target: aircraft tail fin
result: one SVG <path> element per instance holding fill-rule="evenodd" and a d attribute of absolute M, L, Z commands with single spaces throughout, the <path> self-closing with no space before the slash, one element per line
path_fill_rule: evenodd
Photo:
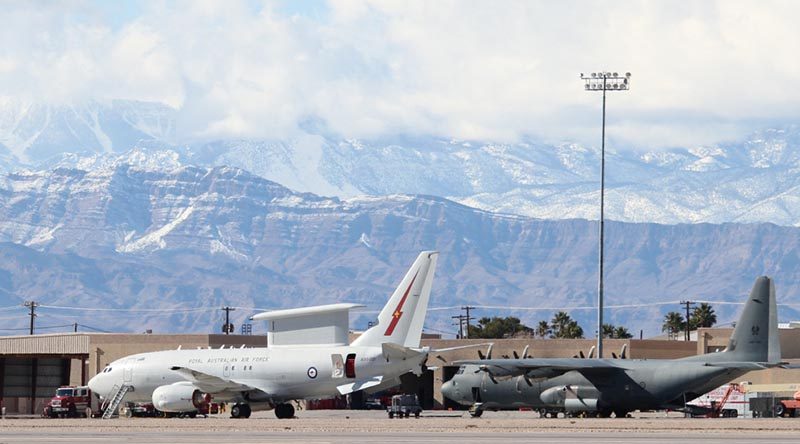
<path fill-rule="evenodd" d="M 351 343 L 355 346 L 380 346 L 384 343 L 398 344 L 406 347 L 419 348 L 422 330 L 426 315 L 438 252 L 432 251 L 423 251 L 417 258 L 378 316 L 378 323 L 366 331 Z"/>
<path fill-rule="evenodd" d="M 757 278 L 743 311 L 726 348 L 720 355 L 724 355 L 724 360 L 744 362 L 780 363 L 781 355 L 777 323 L 777 307 L 774 281 L 767 276 Z"/>

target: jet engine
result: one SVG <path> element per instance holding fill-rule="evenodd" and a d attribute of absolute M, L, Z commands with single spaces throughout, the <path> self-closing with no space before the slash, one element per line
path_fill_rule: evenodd
<path fill-rule="evenodd" d="M 152 401 L 155 408 L 161 411 L 178 413 L 194 411 L 209 403 L 211 399 L 210 395 L 202 392 L 192 384 L 187 382 L 178 382 L 173 384 L 161 386 L 154 390 L 152 396 Z"/>

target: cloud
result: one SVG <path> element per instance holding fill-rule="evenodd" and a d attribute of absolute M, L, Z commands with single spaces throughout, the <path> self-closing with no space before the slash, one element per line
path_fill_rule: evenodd
<path fill-rule="evenodd" d="M 147 2 L 119 11 L 90 2 L 10 4 L 0 21 L 0 95 L 55 102 L 118 98 L 165 102 L 179 109 L 179 132 L 185 138 L 246 137 L 285 138 L 301 133 L 300 123 L 311 119 L 323 121 L 329 130 L 346 137 L 377 137 L 394 134 L 428 134 L 466 139 L 511 141 L 527 135 L 552 140 L 574 140 L 597 144 L 600 95 L 584 91 L 578 73 L 604 69 L 633 72 L 632 91 L 609 94 L 609 136 L 622 144 L 646 147 L 705 144 L 732 138 L 766 122 L 785 122 L 797 119 L 800 90 L 794 86 L 800 74 L 800 32 L 792 21 L 800 11 L 800 3 L 779 1 L 708 1 L 677 4 L 671 1 L 561 2 L 505 1 L 380 1 L 314 2 Z"/>

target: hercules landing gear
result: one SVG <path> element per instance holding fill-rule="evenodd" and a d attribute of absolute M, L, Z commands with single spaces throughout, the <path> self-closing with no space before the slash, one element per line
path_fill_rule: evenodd
<path fill-rule="evenodd" d="M 481 417 L 483 410 L 481 407 L 482 403 L 477 402 L 470 406 L 470 407 L 468 411 L 471 417 Z"/>
<path fill-rule="evenodd" d="M 231 411 L 231 418 L 249 418 L 251 414 L 251 407 L 247 404 L 241 404 L 237 403 L 232 406 Z"/>
<path fill-rule="evenodd" d="M 295 414 L 295 409 L 291 404 L 287 403 L 277 404 L 274 410 L 275 414 L 278 419 L 286 419 L 293 418 Z"/>

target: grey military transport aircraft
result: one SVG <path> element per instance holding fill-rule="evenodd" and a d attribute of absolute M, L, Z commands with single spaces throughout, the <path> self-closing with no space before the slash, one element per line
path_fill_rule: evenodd
<path fill-rule="evenodd" d="M 758 277 L 755 283 L 726 349 L 721 352 L 670 360 L 657 360 L 550 358 L 494 359 L 457 361 L 461 366 L 454 377 L 441 386 L 444 396 L 463 405 L 471 405 L 472 416 L 479 416 L 486 409 L 529 407 L 546 412 L 584 413 L 594 416 L 608 417 L 612 412 L 617 417 L 624 417 L 632 410 L 683 409 L 687 402 L 752 370 L 783 366 L 778 335 L 774 281 L 768 277 Z"/>

